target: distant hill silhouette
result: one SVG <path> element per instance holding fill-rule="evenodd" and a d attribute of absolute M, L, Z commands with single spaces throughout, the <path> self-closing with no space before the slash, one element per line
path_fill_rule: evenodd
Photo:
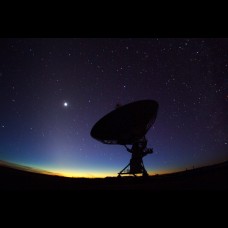
<path fill-rule="evenodd" d="M 190 170 L 169 174 L 149 176 L 148 178 L 138 177 L 124 177 L 118 178 L 112 177 L 88 179 L 90 178 L 72 178 L 42 174 L 24 171 L 4 166 L 0 166 L 0 191 L 12 191 L 35 190 L 66 190 L 70 191 L 85 190 L 138 190 L 155 191 L 178 190 L 228 190 L 228 162 L 223 163 L 214 165 Z"/>

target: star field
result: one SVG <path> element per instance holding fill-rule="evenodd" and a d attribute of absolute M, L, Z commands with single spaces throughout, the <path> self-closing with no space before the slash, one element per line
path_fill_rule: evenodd
<path fill-rule="evenodd" d="M 124 104 L 143 99 L 152 99 L 158 101 L 159 105 L 157 120 L 146 136 L 148 140 L 148 146 L 153 148 L 154 154 L 146 156 L 143 161 L 150 174 L 169 172 L 221 162 L 228 159 L 228 39 L 212 38 L 82 38 L 21 38 L 9 39 L 1 38 L 0 43 L 0 99 L 1 103 L 0 122 L 0 160 L 7 161 L 60 173 L 70 176 L 84 176 L 88 177 L 115 175 L 129 163 L 130 155 L 122 145 L 105 145 L 90 137 L 90 131 L 94 124 L 107 113 L 115 109 L 117 104 Z"/>

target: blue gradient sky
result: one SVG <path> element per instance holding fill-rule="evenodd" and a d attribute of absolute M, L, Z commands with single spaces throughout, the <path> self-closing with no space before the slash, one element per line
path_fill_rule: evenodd
<path fill-rule="evenodd" d="M 158 101 L 159 105 L 157 120 L 146 136 L 148 140 L 148 147 L 154 148 L 154 153 L 144 158 L 145 167 L 151 174 L 169 172 L 221 162 L 228 159 L 228 90 L 228 39 L 158 38 L 135 38 L 129 39 L 93 38 L 79 39 L 57 38 L 18 39 L 0 39 L 0 99 L 1 103 L 0 124 L 0 160 L 11 162 L 32 167 L 60 173 L 70 176 L 86 176 L 90 177 L 115 175 L 129 163 L 130 155 L 122 145 L 105 145 L 90 137 L 90 131 L 94 124 L 103 116 L 114 109 L 117 103 L 124 104 L 143 99 L 152 99 Z M 64 106 L 64 102 L 68 102 L 68 106 Z"/>

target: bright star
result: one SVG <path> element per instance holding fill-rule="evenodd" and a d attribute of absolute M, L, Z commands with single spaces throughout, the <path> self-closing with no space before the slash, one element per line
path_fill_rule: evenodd
<path fill-rule="evenodd" d="M 68 105 L 68 103 L 66 102 L 64 102 L 64 107 L 67 107 Z"/>

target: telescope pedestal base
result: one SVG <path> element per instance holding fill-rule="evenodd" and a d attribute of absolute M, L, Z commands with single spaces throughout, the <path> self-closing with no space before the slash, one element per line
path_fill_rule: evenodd
<path fill-rule="evenodd" d="M 141 171 L 134 172 L 133 167 L 132 169 L 131 164 L 130 162 L 127 166 L 118 173 L 118 177 L 121 177 L 121 175 L 132 175 L 136 177 L 136 174 L 141 174 L 144 176 L 142 177 L 146 177 L 149 176 L 145 168 L 143 162 L 141 165 Z M 129 167 L 130 167 L 130 169 L 126 169 Z"/>

